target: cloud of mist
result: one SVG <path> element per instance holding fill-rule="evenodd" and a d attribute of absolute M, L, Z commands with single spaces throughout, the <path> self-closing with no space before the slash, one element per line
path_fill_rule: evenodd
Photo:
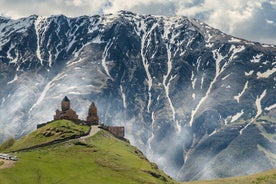
<path fill-rule="evenodd" d="M 0 121 L 1 129 L 2 133 L 6 136 L 18 137 L 19 135 L 16 134 L 20 128 L 29 131 L 33 129 L 32 125 L 29 126 L 21 122 L 26 120 L 27 116 L 26 107 L 29 107 L 35 97 L 36 97 L 40 87 L 45 83 L 44 78 L 40 75 L 33 73 L 25 74 L 27 73 L 23 73 L 18 77 L 19 79 L 12 84 L 8 84 L 6 95 L 4 99 L 0 105 Z"/>
<path fill-rule="evenodd" d="M 168 174 L 172 177 L 175 178 L 177 177 L 177 174 L 181 167 L 184 163 L 185 151 L 186 146 L 190 144 L 192 139 L 191 138 L 191 133 L 188 127 L 182 127 L 182 128 L 181 132 L 178 132 L 169 130 L 167 131 L 172 131 L 167 134 L 166 133 L 160 142 L 160 137 L 158 138 L 153 138 L 152 142 L 150 143 L 153 150 L 152 152 L 146 152 L 147 157 L 153 162 L 158 163 L 158 166 Z"/>

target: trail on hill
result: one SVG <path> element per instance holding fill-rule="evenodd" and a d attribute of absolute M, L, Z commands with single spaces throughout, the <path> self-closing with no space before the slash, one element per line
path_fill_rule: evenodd
<path fill-rule="evenodd" d="M 78 135 L 76 136 L 66 137 L 68 138 L 54 140 L 50 142 L 48 142 L 41 144 L 25 148 L 14 150 L 11 152 L 25 151 L 39 148 L 47 146 L 56 144 L 64 142 L 73 140 L 74 139 L 85 139 L 94 135 L 101 130 L 98 126 L 99 125 L 92 125 L 90 129 L 90 131 L 88 135 L 87 134 L 83 136 Z"/>
<path fill-rule="evenodd" d="M 15 161 L 9 160 L 0 160 L 4 162 L 4 164 L 0 166 L 0 169 L 3 169 L 12 167 L 15 163 Z"/>
<path fill-rule="evenodd" d="M 81 137 L 81 139 L 85 139 L 94 135 L 101 130 L 98 126 L 99 125 L 92 125 L 90 131 L 90 133 L 86 136 Z"/>

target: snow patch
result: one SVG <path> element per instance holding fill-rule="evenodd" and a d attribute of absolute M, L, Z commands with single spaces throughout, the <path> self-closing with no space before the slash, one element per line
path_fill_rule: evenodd
<path fill-rule="evenodd" d="M 199 70 L 201 59 L 201 57 L 199 57 L 196 62 L 197 66 L 197 73 Z"/>
<path fill-rule="evenodd" d="M 91 42 L 92 43 L 100 44 L 104 43 L 101 39 L 101 38 L 98 34 L 98 36 L 94 38 Z"/>
<path fill-rule="evenodd" d="M 172 28 L 171 22 L 166 22 L 164 28 L 164 39 L 168 41 L 166 45 L 167 53 L 167 71 L 166 75 L 163 76 L 163 84 L 165 91 L 166 96 L 168 100 L 170 107 L 172 111 L 172 118 L 176 123 L 176 127 L 179 133 L 181 131 L 181 127 L 178 122 L 175 118 L 175 113 L 176 115 L 175 109 L 172 102 L 169 94 L 170 92 L 170 83 L 176 76 L 176 75 L 169 78 L 172 68 L 172 56 L 171 47 L 172 47 L 171 43 L 174 43 L 174 39 L 176 36 L 177 35 L 173 35 L 172 38 L 169 38 L 170 31 L 173 27 Z"/>
<path fill-rule="evenodd" d="M 192 73 L 191 79 L 192 83 L 192 88 L 195 89 L 195 84 L 196 86 L 197 77 L 196 79 L 193 71 Z"/>
<path fill-rule="evenodd" d="M 232 43 L 242 42 L 241 41 L 241 40 L 234 37 L 230 37 L 232 38 L 227 42 Z"/>
<path fill-rule="evenodd" d="M 231 123 L 232 123 L 239 119 L 244 113 L 244 112 L 242 109 L 241 112 L 237 113 L 236 115 L 232 116 Z"/>
<path fill-rule="evenodd" d="M 255 103 L 256 109 L 257 107 L 257 112 L 255 116 L 245 127 L 240 130 L 240 134 L 242 134 L 244 130 L 256 120 L 262 113 L 262 108 L 261 103 L 262 99 L 266 96 L 266 90 L 264 90 L 262 94 L 259 96 L 257 96 Z"/>
<path fill-rule="evenodd" d="M 148 147 L 147 148 L 147 156 L 148 154 L 151 160 L 153 158 L 151 158 L 153 154 L 153 153 L 151 144 L 155 137 L 154 133 L 155 123 L 155 115 L 154 111 L 152 111 L 151 116 L 152 121 L 151 124 L 151 135 L 150 135 L 148 140 L 147 143 Z"/>
<path fill-rule="evenodd" d="M 86 61 L 82 58 L 80 56 L 78 60 L 73 60 L 69 61 L 66 65 L 68 66 L 66 67 L 70 67 L 78 63 L 80 63 L 84 61 Z M 73 69 L 77 70 L 82 69 L 80 67 L 76 67 Z"/>
<path fill-rule="evenodd" d="M 203 88 L 204 80 L 204 76 L 202 76 L 201 81 L 201 85 L 200 89 L 202 90 Z"/>
<path fill-rule="evenodd" d="M 270 61 L 266 60 L 268 61 L 263 62 L 264 65 L 266 65 L 270 63 Z"/>
<path fill-rule="evenodd" d="M 272 45 L 268 44 L 262 44 L 262 47 L 267 48 L 274 47 L 274 45 L 270 44 Z"/>
<path fill-rule="evenodd" d="M 266 111 L 269 111 L 276 108 L 276 104 L 274 104 L 270 106 L 265 108 Z"/>
<path fill-rule="evenodd" d="M 275 68 L 269 69 L 263 73 L 259 72 L 257 72 L 257 77 L 258 79 L 263 78 L 268 78 L 268 77 L 276 72 L 276 66 Z"/>
<path fill-rule="evenodd" d="M 17 74 L 16 74 L 13 80 L 10 81 L 6 84 L 11 84 L 18 80 L 18 78 Z"/>
<path fill-rule="evenodd" d="M 152 32 L 157 26 L 157 24 L 154 24 L 149 31 L 146 30 L 146 26 L 144 22 L 142 21 L 138 31 L 137 34 L 140 35 L 141 39 L 141 48 L 140 53 L 142 58 L 142 62 L 146 73 L 148 86 L 148 96 L 147 112 L 150 112 L 150 108 L 152 101 L 152 96 L 151 91 L 153 80 L 151 75 L 149 71 L 149 63 L 147 59 L 147 54 L 149 43 L 151 41 L 146 40 L 151 37 L 150 36 Z"/>
<path fill-rule="evenodd" d="M 234 98 L 239 104 L 240 98 L 245 92 L 248 87 L 248 81 L 247 81 L 244 86 L 242 91 L 236 96 L 234 96 Z"/>
<path fill-rule="evenodd" d="M 211 43 L 211 40 L 213 36 L 211 35 L 213 34 L 208 33 L 211 31 L 207 30 L 207 36 L 206 34 L 207 38 L 206 43 L 206 47 L 211 48 L 214 44 L 215 43 Z"/>
<path fill-rule="evenodd" d="M 257 106 L 257 111 L 256 115 L 254 119 L 256 119 L 261 115 L 262 111 L 261 100 L 265 97 L 266 93 L 266 91 L 265 89 L 259 98 L 258 96 L 255 102 L 256 108 Z"/>
<path fill-rule="evenodd" d="M 210 134 L 208 135 L 211 136 L 217 133 L 217 129 L 216 129 Z"/>
<path fill-rule="evenodd" d="M 232 52 L 231 57 L 230 56 L 229 61 L 231 61 L 237 57 L 237 53 L 241 52 L 242 51 L 247 47 L 243 46 L 236 46 L 232 45 L 230 49 L 230 52 Z"/>
<path fill-rule="evenodd" d="M 254 70 L 252 70 L 248 72 L 245 72 L 245 76 L 251 76 L 254 72 Z"/>
<path fill-rule="evenodd" d="M 103 52 L 102 57 L 102 65 L 108 77 L 113 80 L 113 79 L 110 74 L 106 63 L 106 60 L 108 53 L 109 50 L 112 45 L 112 41 L 109 41 L 106 45 Z"/>
<path fill-rule="evenodd" d="M 127 107 L 126 102 L 126 97 L 124 92 L 123 89 L 122 85 L 120 85 L 120 90 L 123 102 L 123 106 L 126 110 Z"/>
<path fill-rule="evenodd" d="M 229 74 L 222 78 L 222 80 L 224 80 L 228 78 L 232 73 Z"/>
<path fill-rule="evenodd" d="M 39 28 L 39 24 L 43 18 L 39 16 L 36 20 L 34 24 L 35 26 L 35 31 L 37 40 L 37 44 L 36 53 L 37 57 L 39 60 L 42 66 L 43 64 L 43 60 L 41 55 L 40 46 L 40 39 Z"/>
<path fill-rule="evenodd" d="M 263 55 L 264 54 L 256 54 L 258 55 L 252 57 L 254 58 L 250 60 L 252 63 L 259 63 L 261 58 Z"/>
<path fill-rule="evenodd" d="M 189 123 L 190 127 L 192 126 L 194 119 L 195 114 L 196 114 L 200 107 L 203 103 L 208 97 L 214 84 L 217 80 L 218 76 L 224 71 L 228 63 L 226 61 L 222 67 L 220 67 L 221 61 L 226 58 L 226 56 L 222 56 L 217 49 L 213 51 L 213 56 L 216 61 L 216 73 L 214 78 L 211 82 L 209 87 L 204 97 L 202 98 L 201 99 L 195 108 L 195 109 L 192 110 L 191 114 L 191 118 Z"/>

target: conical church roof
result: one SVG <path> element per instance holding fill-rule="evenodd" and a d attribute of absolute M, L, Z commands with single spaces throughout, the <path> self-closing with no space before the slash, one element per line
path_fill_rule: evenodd
<path fill-rule="evenodd" d="M 63 101 L 67 101 L 70 102 L 70 101 L 66 95 L 63 100 Z"/>
<path fill-rule="evenodd" d="M 90 106 L 91 107 L 95 107 L 95 103 L 93 101 Z"/>

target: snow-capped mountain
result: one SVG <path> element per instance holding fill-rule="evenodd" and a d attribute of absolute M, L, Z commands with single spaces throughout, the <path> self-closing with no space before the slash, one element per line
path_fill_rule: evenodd
<path fill-rule="evenodd" d="M 122 11 L 117 14 L 86 16 L 71 18 L 63 16 L 40 17 L 35 15 L 17 20 L 0 17 L 0 127 L 0 140 L 12 136 L 20 137 L 34 129 L 37 124 L 51 120 L 62 99 L 66 95 L 70 98 L 73 109 L 85 120 L 87 109 L 92 100 L 96 102 L 102 123 L 109 124 L 119 124 L 126 127 L 126 136 L 133 144 L 141 149 L 150 160 L 157 163 L 160 168 L 178 180 L 193 180 L 249 174 L 276 167 L 276 62 L 276 46 L 252 42 L 227 35 L 197 20 L 181 17 L 168 17 L 145 15 L 139 15 Z"/>

